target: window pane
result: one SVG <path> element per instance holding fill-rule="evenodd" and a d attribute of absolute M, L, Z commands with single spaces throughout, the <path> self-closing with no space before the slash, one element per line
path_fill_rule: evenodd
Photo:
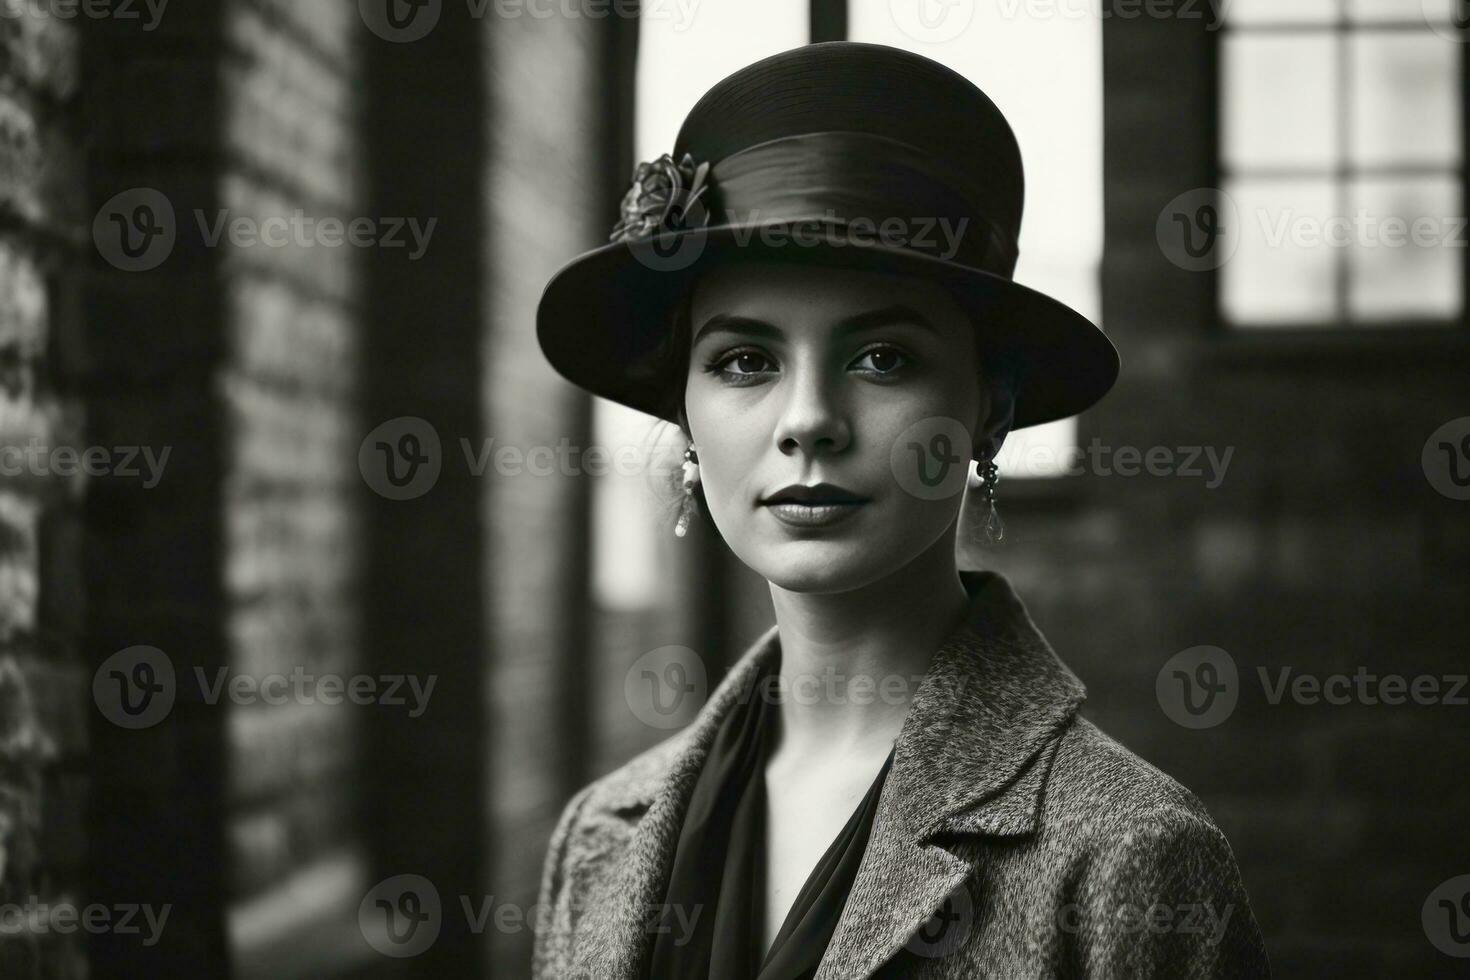
<path fill-rule="evenodd" d="M 743 67 L 768 56 L 807 43 L 810 29 L 808 4 L 786 0 L 741 0 L 734 2 L 644 4 L 640 25 L 635 124 L 635 144 L 640 160 L 649 160 L 672 150 L 679 126 L 696 101 L 715 83 Z"/>
<path fill-rule="evenodd" d="M 1466 236 L 1458 186 L 1449 175 L 1437 179 L 1393 180 L 1362 180 L 1353 184 L 1352 213 L 1361 229 L 1353 234 L 1349 285 L 1350 313 L 1356 319 L 1380 320 L 1391 318 L 1457 318 L 1462 304 L 1462 273 Z"/>
<path fill-rule="evenodd" d="M 1053 477 L 1066 474 L 1069 469 L 1075 472 L 1078 464 L 1076 419 L 1065 419 L 1029 428 L 1009 434 L 996 459 L 999 475 L 1004 479 Z"/>
<path fill-rule="evenodd" d="M 1223 155 L 1228 168 L 1277 167 L 1327 169 L 1336 165 L 1336 40 L 1329 31 L 1307 33 L 1226 35 L 1223 58 Z"/>
<path fill-rule="evenodd" d="M 1350 19 L 1359 22 L 1396 22 L 1417 24 L 1429 20 L 1436 23 L 1449 24 L 1452 20 L 1456 0 L 1348 0 L 1347 10 Z"/>
<path fill-rule="evenodd" d="M 1368 31 L 1354 34 L 1351 40 L 1352 83 L 1351 87 L 1352 129 L 1351 148 L 1355 164 L 1418 164 L 1455 165 L 1460 157 L 1459 48 L 1426 30 L 1422 32 Z"/>
<path fill-rule="evenodd" d="M 1333 250 L 1322 241 L 1321 231 L 1335 210 L 1333 183 L 1328 179 L 1309 178 L 1281 180 L 1238 180 L 1227 183 L 1226 191 L 1234 200 L 1241 225 L 1239 243 L 1233 257 L 1220 269 L 1222 307 L 1228 321 L 1243 326 L 1330 322 L 1336 318 L 1334 291 Z"/>
<path fill-rule="evenodd" d="M 1253 26 L 1259 24 L 1300 23 L 1331 23 L 1337 19 L 1341 0 L 1230 0 L 1224 4 L 1227 24 L 1231 26 Z"/>

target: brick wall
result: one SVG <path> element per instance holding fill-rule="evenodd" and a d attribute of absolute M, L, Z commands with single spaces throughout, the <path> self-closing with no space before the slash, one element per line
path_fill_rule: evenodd
<path fill-rule="evenodd" d="M 446 4 L 437 26 L 421 39 L 400 44 L 363 36 L 366 75 L 364 136 L 368 206 L 373 213 L 438 221 L 429 249 L 416 261 L 402 251 L 372 250 L 364 283 L 366 355 L 362 403 L 367 426 L 406 416 L 425 420 L 439 435 L 442 467 L 431 489 L 415 499 L 390 500 L 365 492 L 367 570 L 363 606 L 365 655 L 372 671 L 406 672 L 438 679 L 430 706 L 420 717 L 374 711 L 363 745 L 367 794 L 364 816 L 376 881 L 404 873 L 422 876 L 438 890 L 445 911 L 442 930 L 425 954 L 392 964 L 403 976 L 473 976 L 483 967 L 485 942 L 460 912 L 459 897 L 484 895 L 487 808 L 486 669 L 495 652 L 486 645 L 487 564 L 481 482 L 464 463 L 458 440 L 477 444 L 485 424 L 481 357 L 485 334 L 484 272 L 486 251 L 483 189 L 485 148 L 484 23 L 472 17 L 466 5 Z"/>
<path fill-rule="evenodd" d="M 489 665 L 492 829 L 487 890 L 499 903 L 529 910 L 536 901 L 545 842 L 567 797 L 590 777 L 590 747 L 600 744 L 589 723 L 587 698 L 593 689 L 581 683 L 596 666 L 598 651 L 588 644 L 590 478 L 578 474 L 579 453 L 592 439 L 589 397 L 557 376 L 542 356 L 534 331 L 536 306 L 546 281 L 573 255 L 604 242 L 632 162 L 623 163 L 632 132 L 625 102 L 631 91 L 630 59 L 637 23 L 620 17 L 491 18 L 486 34 L 489 137 L 486 166 L 488 335 L 483 354 L 487 436 L 525 451 L 568 443 L 572 467 L 550 476 L 487 474 L 483 487 L 489 534 L 492 660 Z M 490 934 L 491 975 L 520 976 L 529 972 L 532 936 L 528 930 L 510 930 Z"/>
<path fill-rule="evenodd" d="M 33 473 L 24 456 L 9 454 L 30 447 L 77 447 L 82 441 L 80 403 L 56 361 L 75 326 L 75 304 L 69 301 L 69 272 L 81 253 L 84 234 L 82 189 L 78 170 L 81 139 L 77 124 L 78 38 L 72 26 L 47 17 L 21 16 L 0 18 L 0 444 L 8 450 L 0 480 L 0 903 L 28 906 L 34 903 L 80 903 L 83 892 L 86 725 L 83 709 L 88 677 L 81 649 L 82 596 L 74 586 L 81 564 L 79 500 L 84 481 L 55 471 Z M 0 936 L 0 975 L 17 979 L 86 976 L 82 936 L 23 932 Z"/>
<path fill-rule="evenodd" d="M 1257 669 L 1312 674 L 1464 674 L 1470 588 L 1470 511 L 1432 490 L 1419 463 L 1423 443 L 1440 424 L 1466 414 L 1467 336 L 1242 337 L 1224 334 L 1213 316 L 1214 279 L 1170 265 L 1155 239 L 1155 219 L 1178 193 L 1215 184 L 1213 41 L 1194 20 L 1105 21 L 1107 251 L 1104 272 L 1104 325 L 1123 355 L 1123 379 L 1102 406 L 1082 417 L 1080 444 L 1139 448 L 1204 446 L 1235 450 L 1222 483 L 1210 490 L 1201 478 L 1104 475 L 1094 472 L 1041 487 L 1003 486 L 999 498 L 1009 524 L 1006 544 L 971 558 L 1010 575 L 1051 641 L 1091 689 L 1085 712 L 1116 737 L 1200 794 L 1236 849 L 1278 976 L 1452 976 L 1458 964 L 1432 947 L 1419 921 L 1433 887 L 1466 869 L 1470 840 L 1455 823 L 1470 805 L 1464 706 L 1271 704 Z M 1169 656 L 1204 643 L 1226 649 L 1239 669 L 1239 706 L 1217 727 L 1192 731 L 1170 722 L 1155 696 L 1155 679 Z"/>
<path fill-rule="evenodd" d="M 598 134 L 597 103 L 585 97 L 594 87 L 600 34 L 587 19 L 517 17 L 492 21 L 486 34 L 491 120 L 486 176 L 490 329 L 485 349 L 486 435 L 529 452 L 534 446 L 585 445 L 589 429 L 586 395 L 559 380 L 542 356 L 534 334 L 535 309 L 544 283 L 567 259 L 596 239 L 598 223 L 592 220 L 601 192 L 595 142 Z M 567 724 L 562 692 L 584 634 L 585 618 L 577 597 L 585 594 L 586 555 L 586 480 L 564 472 L 545 476 L 487 474 L 484 495 L 490 530 L 492 648 L 497 652 L 490 666 L 491 733 L 493 777 L 490 893 L 499 901 L 528 909 L 535 904 L 545 832 L 565 800 L 564 772 L 575 767 L 576 726 Z M 518 975 L 527 972 L 530 932 L 511 931 L 491 934 L 494 975 Z"/>
<path fill-rule="evenodd" d="M 87 611 L 84 645 L 90 674 L 116 653 L 146 644 L 156 670 L 171 666 L 175 680 L 171 693 L 143 695 L 142 705 L 162 705 L 167 712 L 137 730 L 118 724 L 115 716 L 89 706 L 91 798 L 87 831 L 89 900 L 108 906 L 140 904 L 171 909 L 165 928 L 155 945 L 113 930 L 87 938 L 93 976 L 209 975 L 226 962 L 224 809 L 226 711 L 203 701 L 192 681 L 196 668 L 210 673 L 230 665 L 222 571 L 225 566 L 222 498 L 229 451 L 218 387 L 224 358 L 226 317 L 217 278 L 222 256 L 188 234 L 195 207 L 211 213 L 219 207 L 220 6 L 172 6 L 154 31 L 115 17 L 81 20 L 88 220 L 100 216 L 78 281 L 83 317 L 68 364 L 85 396 L 89 442 L 99 446 L 142 446 L 170 456 L 157 484 L 111 478 L 92 482 L 85 495 Z M 122 245 L 142 245 L 141 268 L 130 263 Z M 135 695 L 132 672 L 124 670 L 123 697 Z M 173 227 L 176 239 L 153 231 Z"/>
<path fill-rule="evenodd" d="M 116 194 L 145 190 L 167 202 L 174 239 L 150 269 L 129 269 L 98 239 L 81 282 L 84 320 L 70 364 L 86 404 L 91 442 L 169 450 L 168 468 L 155 488 L 109 479 L 89 488 L 86 499 L 89 666 L 138 643 L 157 647 L 173 667 L 176 700 L 167 716 L 139 732 L 119 727 L 104 711 L 92 713 L 89 892 L 94 901 L 171 906 L 164 934 L 155 946 L 112 932 L 88 940 L 95 975 L 285 976 L 320 971 L 364 952 L 355 919 L 367 872 L 360 851 L 354 709 L 305 698 L 210 698 L 198 679 L 259 682 L 275 674 L 354 674 L 359 668 L 357 409 L 360 249 L 232 237 L 234 225 L 361 215 L 356 89 L 357 16 L 349 6 L 229 0 L 168 8 L 153 31 L 114 17 L 84 22 L 88 208 L 107 219 Z M 212 243 L 206 230 L 222 221 L 226 237 Z"/>
<path fill-rule="evenodd" d="M 280 247 L 253 245 L 227 249 L 218 280 L 225 298 L 226 356 L 220 375 L 229 452 L 224 490 L 226 627 L 231 665 L 244 676 L 353 675 L 362 672 L 358 615 L 362 527 L 356 454 L 364 431 L 359 421 L 362 248 L 308 243 L 309 239 Z M 229 919 L 237 973 L 242 976 L 308 975 L 354 939 L 356 910 L 369 875 L 357 827 L 360 705 L 287 701 L 230 706 L 227 732 Z M 305 222 L 364 217 L 359 126 L 359 22 L 353 5 L 230 0 L 223 20 L 220 204 L 232 217 L 301 219 Z"/>
<path fill-rule="evenodd" d="M 365 890 L 388 873 L 422 873 L 440 886 L 452 914 L 460 894 L 531 906 L 545 837 L 568 792 L 583 783 L 585 732 L 564 724 L 584 695 L 566 676 L 586 663 L 586 480 L 477 477 L 461 466 L 459 438 L 529 446 L 586 439 L 587 400 L 542 364 L 531 326 L 541 284 L 566 257 L 600 240 L 628 175 L 598 170 L 603 157 L 626 158 L 625 86 L 605 85 L 609 71 L 626 71 L 631 27 L 587 18 L 472 18 L 457 8 L 422 42 L 394 44 L 369 36 L 356 5 L 224 0 L 170 6 L 151 28 L 120 18 L 0 17 L 0 429 L 4 442 L 146 447 L 171 453 L 160 483 L 22 476 L 0 482 L 0 896 L 172 905 L 165 936 L 153 948 L 116 934 L 0 938 L 3 976 L 321 976 L 392 967 L 408 973 L 524 972 L 530 935 L 471 936 L 450 917 L 433 953 L 392 965 L 365 947 L 356 914 Z M 423 719 L 317 703 L 207 702 L 193 675 L 261 677 L 410 671 L 441 682 Z M 299 218 L 309 223 L 330 217 L 415 217 L 440 223 L 424 261 L 379 249 L 205 242 L 200 222 Z M 445 440 L 445 476 L 418 505 L 376 497 L 358 474 L 358 447 L 370 424 L 407 413 L 432 419 Z M 134 731 L 91 703 L 92 672 L 117 651 L 142 644 L 159 648 L 174 671 L 176 700 L 165 719 Z M 176 240 L 150 268 L 133 270 L 90 232 L 109 229 L 115 195 L 142 191 L 168 203 Z"/>

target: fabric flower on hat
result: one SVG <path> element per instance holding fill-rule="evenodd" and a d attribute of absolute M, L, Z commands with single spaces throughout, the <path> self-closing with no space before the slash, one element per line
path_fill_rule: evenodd
<path fill-rule="evenodd" d="M 635 173 L 632 184 L 621 202 L 621 216 L 609 239 L 614 242 L 645 238 L 661 231 L 674 231 L 703 226 L 708 220 L 708 211 L 698 202 L 709 186 L 707 180 L 709 162 L 697 164 L 687 152 L 677 164 L 667 152 L 654 161 L 640 163 Z"/>

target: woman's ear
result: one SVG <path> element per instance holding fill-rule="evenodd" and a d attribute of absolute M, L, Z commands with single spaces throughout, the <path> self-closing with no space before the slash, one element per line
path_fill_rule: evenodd
<path fill-rule="evenodd" d="M 1014 422 L 1015 400 L 1010 384 L 993 381 L 987 385 L 987 397 L 982 400 L 982 414 L 977 420 L 974 442 L 974 459 L 992 460 L 999 452 Z"/>

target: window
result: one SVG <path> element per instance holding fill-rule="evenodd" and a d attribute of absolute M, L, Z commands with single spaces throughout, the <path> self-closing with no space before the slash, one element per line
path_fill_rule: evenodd
<path fill-rule="evenodd" d="M 1221 313 L 1228 324 L 1240 328 L 1453 325 L 1463 318 L 1466 243 L 1462 73 L 1463 44 L 1455 43 L 1454 0 L 1235 0 L 1227 5 L 1221 55 L 1221 163 L 1224 221 L 1235 221 L 1239 233 L 1219 271 Z"/>

